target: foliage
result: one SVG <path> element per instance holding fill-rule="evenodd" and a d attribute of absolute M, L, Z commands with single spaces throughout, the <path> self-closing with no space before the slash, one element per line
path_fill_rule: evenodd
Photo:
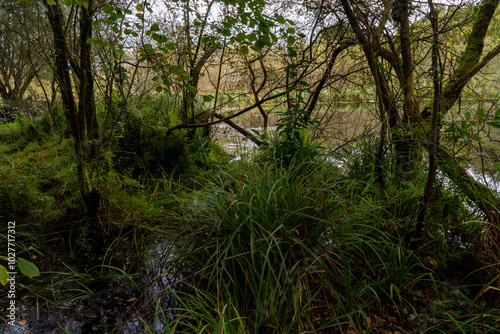
<path fill-rule="evenodd" d="M 376 332 L 396 324 L 401 328 L 430 332 L 437 329 L 454 331 L 464 328 L 479 328 L 473 312 L 464 311 L 468 307 L 474 307 L 472 286 L 459 288 L 468 292 L 458 295 L 448 292 L 457 288 L 440 279 L 441 274 L 462 260 L 449 256 L 461 250 L 470 256 L 473 251 L 448 236 L 437 235 L 423 248 L 413 251 L 405 247 L 403 234 L 394 207 L 400 197 L 408 196 L 399 187 L 382 199 L 376 185 L 344 179 L 341 172 L 329 165 L 309 162 L 309 167 L 298 166 L 286 168 L 281 165 L 242 164 L 238 173 L 221 172 L 202 192 L 186 198 L 188 213 L 183 212 L 183 225 L 174 240 L 188 240 L 188 244 L 170 243 L 177 251 L 168 250 L 170 259 L 157 270 L 169 267 L 169 275 L 174 275 L 177 288 L 165 291 L 164 299 L 176 297 L 177 304 L 170 305 L 171 316 L 157 304 L 156 318 L 166 323 L 162 333 L 182 333 L 223 331 L 256 333 L 315 332 L 326 330 L 337 332 L 368 329 Z M 448 312 L 464 312 L 468 315 L 451 319 Z M 491 329 L 495 327 L 493 317 L 486 321 L 485 328 Z M 467 226 L 456 227 L 466 232 Z"/>
<path fill-rule="evenodd" d="M 227 154 L 213 142 L 203 137 L 199 131 L 192 140 L 186 136 L 186 132 L 169 133 L 167 128 L 162 126 L 148 125 L 139 118 L 131 114 L 127 114 L 122 126 L 112 131 L 118 152 L 114 154 L 113 164 L 117 171 L 124 173 L 130 173 L 134 178 L 148 174 L 155 176 L 174 173 L 179 174 L 196 173 L 197 168 L 207 169 L 214 165 L 227 161 Z"/>
<path fill-rule="evenodd" d="M 265 162 L 273 158 L 277 163 L 285 166 L 289 166 L 294 164 L 299 165 L 313 160 L 320 155 L 320 151 L 321 147 L 312 142 L 307 132 L 319 123 L 317 120 L 309 120 L 308 111 L 300 109 L 297 105 L 292 108 L 276 114 L 279 118 L 274 136 L 274 141 L 267 141 L 265 136 L 254 130 L 255 133 L 260 136 L 264 142 L 260 159 Z"/>
<path fill-rule="evenodd" d="M 144 225 L 157 236 L 160 221 L 173 244 L 159 257 L 152 256 L 149 262 L 157 280 L 170 279 L 175 290 L 163 290 L 162 300 L 169 300 L 171 309 L 167 310 L 160 301 L 152 310 L 163 332 L 181 333 L 222 330 L 233 332 L 342 332 L 365 329 L 380 331 L 395 325 L 405 329 L 418 328 L 421 332 L 474 330 L 478 328 L 477 311 L 481 306 L 492 315 L 484 319 L 484 329 L 493 329 L 498 311 L 488 296 L 495 284 L 474 286 L 465 275 L 476 270 L 472 277 L 477 280 L 484 275 L 474 260 L 475 247 L 483 232 L 481 223 L 457 223 L 472 216 L 452 189 L 442 186 L 431 203 L 435 228 L 428 231 L 427 245 L 417 250 L 407 249 L 404 241 L 418 202 L 421 181 L 382 190 L 374 180 L 371 165 L 376 142 L 365 139 L 338 155 L 346 160 L 310 159 L 287 166 L 281 160 L 253 163 L 243 161 L 226 164 L 215 170 L 216 163 L 225 162 L 225 155 L 198 133 L 185 147 L 192 145 L 199 149 L 191 151 L 192 166 L 206 170 L 201 176 L 161 173 L 154 178 L 150 173 L 135 179 L 117 170 L 112 152 L 106 154 L 91 180 L 103 196 L 101 215 L 113 224 L 134 229 Z M 69 212 L 80 212 L 84 209 L 77 197 L 71 141 L 45 141 L 41 141 L 8 153 L 9 164 L 2 164 L 6 185 L 19 185 L 18 179 L 34 172 L 37 177 L 26 180 L 23 197 L 10 203 L 32 203 L 16 210 L 16 220 L 22 215 L 41 215 L 42 205 L 35 198 L 51 196 L 44 220 L 56 225 L 42 229 L 46 233 L 61 225 Z M 58 270 L 41 282 L 53 281 L 51 289 L 41 288 L 36 292 L 42 297 L 52 292 L 60 304 L 75 299 L 84 300 L 94 293 L 94 273 L 80 271 L 69 266 L 67 271 Z M 72 240 L 73 246 L 67 250 L 74 256 L 85 250 L 85 238 Z M 448 281 L 452 268 L 461 268 L 460 282 L 454 285 Z M 32 240 L 47 239 L 37 231 L 37 223 L 32 226 Z M 136 121 L 143 130 L 137 132 L 149 139 L 148 128 Z M 388 161 L 385 169 L 388 174 L 393 169 Z M 153 324 L 147 321 L 144 328 L 151 330 Z M 3 129 L 19 130 L 7 124 Z M 110 250 L 106 258 L 116 256 Z M 175 219 L 171 215 L 172 210 L 178 213 Z M 482 297 L 487 304 L 478 304 Z M 162 128 L 150 128 L 151 133 Z"/>
<path fill-rule="evenodd" d="M 329 215 L 328 194 L 321 186 L 321 180 L 311 175 L 303 175 L 298 169 L 270 168 L 255 166 L 255 171 L 249 175 L 231 175 L 223 172 L 214 186 L 216 190 L 203 195 L 204 201 L 197 201 L 199 204 L 193 208 L 191 229 L 198 232 L 193 239 L 192 250 L 186 257 L 196 271 L 193 277 L 193 288 L 201 294 L 207 293 L 207 303 L 216 302 L 209 299 L 216 295 L 223 299 L 217 304 L 226 309 L 230 318 L 239 315 L 236 324 L 227 326 L 237 326 L 243 323 L 241 317 L 250 317 L 250 322 L 245 322 L 252 332 L 260 332 L 268 328 L 280 328 L 287 323 L 280 315 L 286 316 L 289 311 L 298 312 L 301 320 L 297 319 L 300 324 L 306 317 L 294 302 L 305 296 L 295 294 L 301 282 L 296 279 L 306 270 L 303 266 L 307 261 L 319 239 L 327 227 L 325 219 Z M 186 298 L 185 306 L 197 301 Z M 193 320 L 207 321 L 208 317 Z M 290 329 L 297 325 L 290 322 Z M 197 309 L 203 313 L 205 307 Z"/>
<path fill-rule="evenodd" d="M 499 315 L 498 193 L 470 177 L 461 163 L 472 156 L 483 171 L 498 169 L 498 98 L 496 73 L 477 73 L 500 49 L 489 46 L 496 37 L 480 17 L 489 17 L 494 0 L 471 6 L 436 6 L 439 15 L 422 16 L 426 9 L 394 3 L 322 2 L 244 1 L 167 1 L 165 14 L 148 2 L 96 6 L 94 1 L 45 1 L 40 5 L 45 15 L 62 8 L 64 35 L 69 49 L 63 54 L 69 85 L 50 77 L 58 70 L 36 71 L 38 84 L 28 87 L 33 95 L 47 100 L 31 104 L 50 109 L 42 115 L 19 112 L 2 100 L 2 112 L 9 123 L 0 125 L 0 220 L 22 221 L 19 243 L 31 257 L 18 258 L 23 293 L 46 302 L 47 313 L 61 307 L 82 317 L 87 325 L 96 312 L 109 321 L 109 304 L 96 305 L 98 298 L 117 300 L 119 314 L 148 332 L 180 333 L 207 332 L 251 333 L 472 332 L 497 333 Z M 257 109 L 266 126 L 263 134 L 256 131 L 260 151 L 233 160 L 216 142 L 212 131 L 220 120 L 244 134 L 247 114 Z M 80 331 L 119 332 L 119 328 L 93 324 Z M 123 301 L 120 288 L 131 284 L 136 292 Z M 442 153 L 439 170 L 432 165 L 436 148 Z M 104 290 L 116 281 L 120 284 L 114 297 Z M 437 115 L 419 107 L 434 101 Z M 401 178 L 398 173 L 410 165 L 412 177 Z M 0 28 L 8 26 L 5 11 L 0 12 Z M 419 238 L 412 238 L 420 223 L 426 225 Z M 56 93 L 59 87 L 65 94 L 63 108 Z M 0 281 L 5 282 L 5 268 L 0 265 Z M 91 116 L 95 102 L 99 124 Z M 422 155 L 419 146 L 429 148 L 429 155 Z M 497 29 L 498 17 L 493 16 L 491 27 Z M 95 248 L 92 233 L 101 239 Z M 40 267 L 41 278 L 31 280 Z M 481 56 L 482 44 L 490 54 Z M 23 70 L 39 68 L 35 62 Z M 124 312 L 133 302 L 138 308 Z M 52 59 L 50 51 L 41 58 Z M 323 136 L 322 148 L 316 135 Z"/>
<path fill-rule="evenodd" d="M 20 272 L 24 275 L 31 278 L 35 277 L 40 276 L 39 268 L 33 263 L 29 261 L 19 257 L 16 261 Z M 8 283 L 9 279 L 9 271 L 2 265 L 0 265 L 0 282 L 4 287 Z M 7 261 L 9 258 L 2 257 L 3 260 Z"/>

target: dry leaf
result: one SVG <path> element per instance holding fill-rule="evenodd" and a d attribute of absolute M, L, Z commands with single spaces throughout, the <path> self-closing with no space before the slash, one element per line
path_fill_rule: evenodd
<path fill-rule="evenodd" d="M 30 330 L 26 330 L 22 333 L 25 334 L 29 334 L 30 332 Z"/>
<path fill-rule="evenodd" d="M 135 298 L 131 298 L 126 301 L 127 302 L 132 302 L 137 300 L 137 298 L 133 297 Z"/>
<path fill-rule="evenodd" d="M 23 326 L 27 324 L 27 320 L 26 319 L 22 319 L 24 320 L 21 320 L 18 322 L 20 326 Z"/>

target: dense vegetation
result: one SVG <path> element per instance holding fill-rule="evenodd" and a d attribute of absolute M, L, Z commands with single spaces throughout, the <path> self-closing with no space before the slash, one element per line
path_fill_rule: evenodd
<path fill-rule="evenodd" d="M 165 1 L 161 3 L 82 0 L 29 2 L 10 0 L 0 4 L 0 39 L 4 46 L 0 63 L 0 238 L 9 242 L 9 222 L 15 222 L 16 278 L 16 318 L 14 324 L 2 313 L 5 331 L 43 333 L 493 333 L 500 331 L 500 141 L 498 0 L 447 5 L 398 1 Z M 0 308 L 7 309 L 11 259 L 1 251 L 0 280 L 5 287 Z"/>

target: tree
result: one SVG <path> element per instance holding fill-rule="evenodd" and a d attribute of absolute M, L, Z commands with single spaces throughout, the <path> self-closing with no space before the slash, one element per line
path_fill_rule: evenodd
<path fill-rule="evenodd" d="M 4 1 L 0 6 L 0 42 L 2 46 L 0 49 L 0 97 L 6 104 L 14 104 L 23 100 L 25 94 L 29 86 L 44 63 L 42 59 L 34 49 L 37 45 L 47 41 L 45 34 L 45 28 L 36 7 L 30 4 L 13 1 Z"/>
<path fill-rule="evenodd" d="M 414 173 L 416 169 L 417 154 L 421 145 L 429 151 L 429 173 L 423 197 L 423 205 L 420 210 L 415 236 L 420 239 L 424 228 L 425 208 L 431 197 L 437 168 L 441 169 L 462 191 L 464 195 L 482 211 L 492 226 L 490 230 L 490 254 L 492 263 L 498 262 L 498 249 L 500 242 L 498 230 L 500 226 L 500 199 L 491 189 L 472 179 L 466 171 L 440 143 L 440 133 L 447 115 L 455 104 L 469 81 L 477 75 L 500 51 L 500 45 L 492 47 L 487 54 L 482 56 L 488 31 L 499 2 L 498 0 L 483 0 L 479 5 L 472 4 L 473 14 L 472 25 L 462 53 L 452 64 L 445 64 L 440 57 L 441 50 L 440 37 L 456 27 L 466 27 L 469 18 L 454 26 L 450 24 L 452 18 L 462 8 L 453 6 L 446 12 L 447 18 L 440 18 L 431 0 L 425 9 L 419 8 L 425 15 L 418 20 L 412 19 L 410 13 L 417 9 L 413 3 L 405 1 L 384 2 L 379 10 L 383 14 L 377 18 L 370 14 L 378 11 L 364 9 L 372 5 L 368 2 L 341 0 L 344 12 L 363 50 L 377 88 L 377 98 L 381 101 L 380 114 L 383 123 L 387 117 L 390 131 L 400 169 L 405 173 Z M 433 99 L 431 120 L 426 120 L 422 115 L 426 113 L 418 101 L 414 77 L 418 68 L 415 64 L 414 53 L 414 45 L 420 40 L 426 41 L 430 46 L 432 57 L 432 64 L 425 64 L 432 74 Z M 381 70 L 384 62 L 388 63 L 395 77 L 388 75 Z M 431 34 L 417 33 L 417 29 L 430 26 Z M 402 103 L 402 112 L 398 106 L 398 90 L 403 92 Z M 443 68 L 451 69 L 451 74 L 445 78 Z M 394 27 L 389 26 L 389 16 L 390 12 Z M 389 87 L 397 87 L 392 92 Z"/>
<path fill-rule="evenodd" d="M 250 3 L 239 0 L 237 1 L 225 1 L 223 5 L 221 1 L 173 1 L 166 4 L 170 14 L 175 15 L 173 27 L 166 28 L 157 22 L 146 20 L 146 15 L 154 10 L 148 5 L 138 4 L 135 15 L 127 8 L 104 9 L 109 13 L 109 18 L 103 21 L 114 23 L 114 30 L 119 32 L 122 24 L 127 27 L 124 32 L 129 35 L 140 37 L 142 44 L 140 51 L 143 57 L 141 61 L 150 62 L 156 74 L 155 80 L 158 84 L 155 90 L 170 92 L 178 88 L 182 93 L 182 101 L 179 116 L 182 123 L 171 127 L 168 132 L 183 128 L 191 129 L 206 128 L 223 121 L 248 136 L 257 143 L 261 143 L 258 139 L 229 120 L 255 108 L 266 102 L 287 95 L 286 91 L 261 97 L 250 106 L 242 108 L 229 116 L 223 116 L 214 112 L 220 107 L 218 89 L 214 97 L 204 96 L 204 103 L 213 103 L 213 107 L 196 115 L 195 104 L 198 97 L 200 78 L 207 73 L 208 64 L 215 58 L 220 59 L 218 73 L 220 79 L 223 64 L 232 53 L 227 50 L 237 50 L 242 55 L 247 55 L 250 51 L 259 52 L 274 45 L 279 40 L 274 32 L 280 24 L 292 22 L 276 15 L 272 16 L 263 13 L 265 6 L 265 1 L 254 1 Z M 297 77 L 289 83 L 289 87 L 295 87 L 302 77 Z M 216 6 L 219 6 L 217 18 L 212 20 Z M 132 25 L 135 16 L 141 23 Z M 125 19 L 126 15 L 131 17 L 130 22 Z M 149 36 L 153 41 L 146 40 Z"/>
<path fill-rule="evenodd" d="M 91 45 L 88 40 L 92 38 L 92 16 L 94 12 L 94 1 L 82 2 L 72 9 L 79 11 L 79 34 L 78 38 L 80 54 L 78 59 L 73 58 L 69 52 L 68 43 L 63 22 L 65 22 L 63 8 L 58 0 L 43 0 L 47 10 L 47 15 L 54 37 L 54 54 L 57 79 L 61 93 L 65 116 L 69 124 L 70 132 L 74 139 L 74 149 L 76 154 L 78 181 L 80 193 L 87 209 L 88 214 L 91 219 L 91 225 L 88 232 L 92 234 L 93 242 L 99 243 L 97 234 L 100 229 L 97 218 L 100 199 L 100 193 L 91 186 L 89 179 L 88 162 L 97 157 L 97 143 L 99 136 L 94 96 L 94 85 L 93 78 Z M 77 82 L 71 79 L 72 69 L 76 74 Z M 75 87 L 78 93 L 78 103 L 73 94 Z"/>

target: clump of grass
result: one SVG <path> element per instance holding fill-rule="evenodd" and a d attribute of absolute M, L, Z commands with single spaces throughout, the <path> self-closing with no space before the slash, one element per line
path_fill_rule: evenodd
<path fill-rule="evenodd" d="M 188 253 L 182 260 L 190 264 L 189 288 L 184 293 L 176 292 L 180 306 L 169 325 L 177 332 L 192 332 L 204 329 L 208 332 L 224 329 L 231 332 L 270 333 L 334 331 L 340 332 L 365 328 L 369 311 L 385 301 L 393 305 L 395 310 L 391 315 L 402 317 L 403 309 L 409 306 L 404 297 L 425 275 L 426 270 L 415 255 L 399 244 L 397 240 L 375 226 L 364 224 L 372 219 L 369 213 L 350 221 L 341 217 L 342 197 L 331 189 L 340 188 L 339 173 L 329 171 L 320 165 L 309 163 L 308 167 L 284 168 L 272 166 L 253 165 L 242 174 L 223 173 L 209 191 L 199 195 L 189 218 L 191 240 Z"/>
<path fill-rule="evenodd" d="M 310 161 L 287 167 L 279 164 L 239 163 L 232 169 L 220 171 L 205 188 L 186 197 L 182 219 L 179 250 L 169 264 L 168 271 L 181 272 L 183 289 L 170 290 L 167 294 L 176 298 L 178 303 L 176 309 L 158 310 L 157 315 L 163 314 L 164 332 L 175 333 L 211 332 L 248 333 L 329 332 L 338 333 L 371 331 L 376 332 L 394 328 L 424 332 L 442 331 L 447 333 L 474 331 L 482 326 L 488 330 L 494 327 L 498 308 L 490 308 L 483 325 L 477 324 L 478 304 L 474 298 L 483 292 L 468 287 L 471 282 L 462 275 L 458 288 L 461 295 L 447 293 L 450 289 L 448 268 L 455 267 L 457 259 L 446 253 L 457 251 L 447 238 L 449 233 L 430 232 L 428 243 L 416 250 L 406 247 L 404 231 L 411 230 L 412 201 L 416 198 L 410 185 L 381 189 L 371 176 L 349 178 L 349 174 L 328 163 Z M 435 218 L 441 228 L 448 228 L 444 221 L 453 217 L 438 209 Z M 453 195 L 443 190 L 439 197 L 454 203 Z M 471 255 L 472 247 L 462 251 Z M 488 291 L 495 290 L 492 282 Z M 438 325 L 439 320 L 447 325 Z M 435 307 L 440 303 L 446 307 Z"/>
<path fill-rule="evenodd" d="M 190 277 L 193 293 L 204 296 L 205 304 L 196 307 L 198 320 L 202 322 L 212 318 L 214 314 L 203 316 L 207 306 L 217 303 L 219 312 L 226 313 L 220 320 L 227 326 L 233 325 L 255 333 L 270 330 L 281 332 L 295 328 L 312 327 L 310 313 L 313 308 L 303 308 L 300 299 L 310 300 L 312 305 L 317 299 L 317 291 L 307 289 L 307 273 L 316 270 L 318 266 L 314 250 L 320 246 L 319 239 L 330 225 L 327 219 L 331 212 L 329 193 L 324 186 L 323 179 L 311 173 L 303 175 L 298 169 L 287 169 L 270 166 L 264 167 L 254 166 L 254 171 L 247 174 L 230 174 L 223 171 L 210 192 L 202 192 L 190 214 L 190 231 L 196 231 L 192 238 L 192 250 L 185 256 L 193 271 Z M 223 325 L 216 319 L 210 326 L 212 330 Z M 181 298 L 186 306 L 200 301 Z M 296 314 L 295 320 L 290 322 L 289 313 Z M 178 319 L 180 324 L 187 320 Z"/>

